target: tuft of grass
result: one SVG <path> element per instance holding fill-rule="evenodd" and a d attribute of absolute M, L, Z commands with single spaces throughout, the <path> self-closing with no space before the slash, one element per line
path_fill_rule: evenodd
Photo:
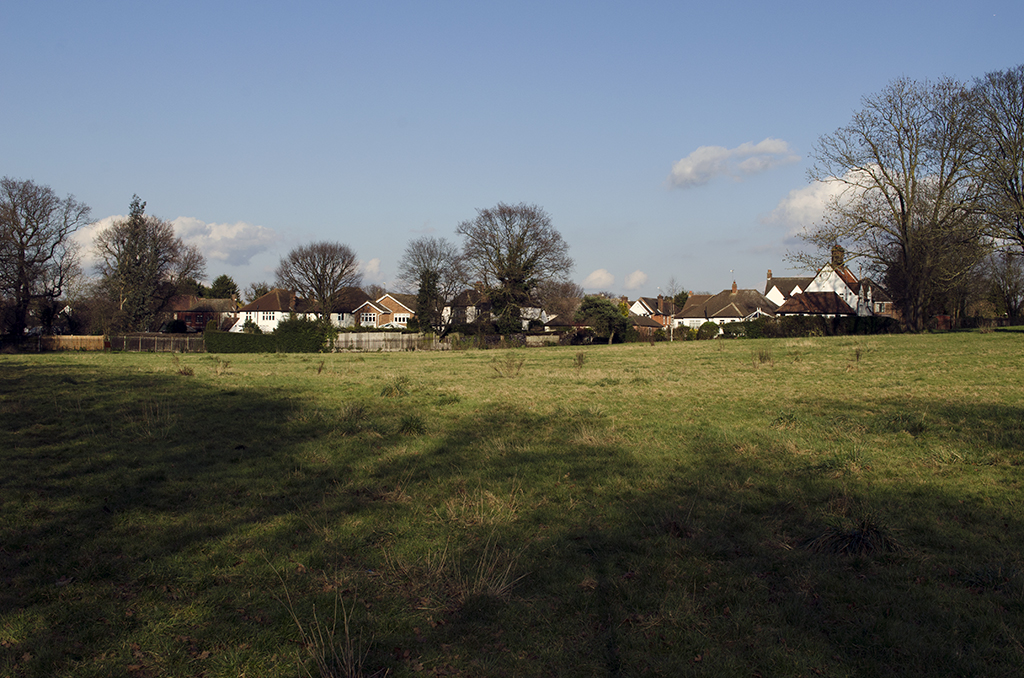
<path fill-rule="evenodd" d="M 773 366 L 774 364 L 772 353 L 768 348 L 760 348 L 752 353 L 752 363 L 755 368 L 762 365 L 766 365 Z"/>
<path fill-rule="evenodd" d="M 186 365 L 182 365 L 177 353 L 172 353 L 171 356 L 175 371 L 182 376 L 194 376 L 195 372 L 193 367 Z"/>
<path fill-rule="evenodd" d="M 410 383 L 410 378 L 405 375 L 398 375 L 388 380 L 382 388 L 380 394 L 381 397 L 392 398 L 404 396 L 409 393 Z"/>
<path fill-rule="evenodd" d="M 505 356 L 502 358 L 495 357 L 491 363 L 491 367 L 500 378 L 515 378 L 519 377 L 526 358 L 521 356 L 518 351 L 510 351 L 506 352 Z"/>
<path fill-rule="evenodd" d="M 587 360 L 587 356 L 586 352 L 582 351 L 578 351 L 574 356 L 573 365 L 575 370 L 578 377 Z"/>
<path fill-rule="evenodd" d="M 320 678 L 384 678 L 389 672 L 386 668 L 369 674 L 364 671 L 364 666 L 372 641 L 364 645 L 362 638 L 353 627 L 354 604 L 346 603 L 339 588 L 335 588 L 332 612 L 322 620 L 314 602 L 308 619 L 304 622 L 280 572 L 273 568 L 282 586 L 283 596 L 278 599 L 286 609 L 299 634 L 300 653 L 299 668 L 309 678 L 316 676 Z M 317 673 L 310 670 L 310 663 Z"/>
<path fill-rule="evenodd" d="M 407 413 L 402 416 L 399 423 L 398 432 L 404 435 L 420 435 L 426 433 L 426 425 L 422 418 L 417 414 Z"/>
<path fill-rule="evenodd" d="M 829 526 L 823 533 L 807 542 L 807 549 L 817 553 L 827 553 L 839 555 L 868 555 L 888 553 L 901 553 L 904 549 L 888 529 L 871 517 L 865 517 L 856 521 L 852 527 L 848 528 Z"/>

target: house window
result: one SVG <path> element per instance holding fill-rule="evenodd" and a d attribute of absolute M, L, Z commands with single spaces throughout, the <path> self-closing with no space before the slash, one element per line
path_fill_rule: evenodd
<path fill-rule="evenodd" d="M 394 322 L 403 324 L 407 324 L 410 318 L 410 314 L 396 314 L 394 317 Z"/>
<path fill-rule="evenodd" d="M 270 311 L 263 311 L 261 320 L 266 321 L 274 321 L 274 312 Z"/>
<path fill-rule="evenodd" d="M 376 325 L 377 314 L 371 313 L 362 313 L 360 319 L 361 324 Z"/>

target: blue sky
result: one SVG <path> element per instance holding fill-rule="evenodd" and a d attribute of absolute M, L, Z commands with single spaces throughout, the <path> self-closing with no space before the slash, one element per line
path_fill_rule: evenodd
<path fill-rule="evenodd" d="M 766 271 L 793 274 L 784 254 L 800 246 L 792 234 L 813 218 L 821 196 L 805 179 L 815 140 L 847 123 L 862 99 L 898 77 L 970 79 L 1023 62 L 1024 3 L 1017 0 L 902 2 L 507 2 L 66 2 L 7 0 L 0 26 L 0 175 L 33 180 L 90 204 L 97 226 L 79 234 L 84 243 L 112 217 L 126 214 L 133 193 L 147 202 L 147 212 L 172 221 L 181 236 L 207 253 L 209 279 L 226 272 L 240 284 L 273 279 L 273 269 L 289 248 L 315 240 L 336 240 L 352 246 L 363 264 L 365 281 L 388 286 L 407 241 L 428 234 L 457 241 L 454 227 L 497 202 L 538 204 L 548 211 L 577 262 L 572 278 L 589 290 L 652 297 L 673 278 L 686 289 L 716 292 L 732 284 L 763 289 Z"/>

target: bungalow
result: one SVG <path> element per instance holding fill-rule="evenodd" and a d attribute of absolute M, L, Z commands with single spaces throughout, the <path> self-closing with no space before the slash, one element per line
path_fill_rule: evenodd
<path fill-rule="evenodd" d="M 362 327 L 379 327 L 386 323 L 382 319 L 391 313 L 389 308 L 368 298 L 361 304 L 355 308 L 352 315 L 355 319 L 355 324 Z"/>
<path fill-rule="evenodd" d="M 377 300 L 376 304 L 387 310 L 379 319 L 380 325 L 388 325 L 406 328 L 410 320 L 415 317 L 417 306 L 417 299 L 416 295 L 409 294 L 387 293 Z"/>
<path fill-rule="evenodd" d="M 265 295 L 239 309 L 239 320 L 229 330 L 233 332 L 242 332 L 246 323 L 252 321 L 262 332 L 272 332 L 281 321 L 291 316 L 307 318 L 318 318 L 321 314 L 309 300 L 299 298 L 293 291 L 276 288 Z M 366 301 L 370 300 L 369 296 L 358 287 L 348 287 L 341 290 L 329 315 L 331 323 L 338 327 L 350 327 L 356 324 L 356 310 Z"/>
<path fill-rule="evenodd" d="M 705 295 L 692 295 L 683 309 L 676 317 L 688 328 L 698 328 L 704 323 L 710 321 L 721 325 L 731 322 L 738 322 L 756 319 L 763 316 L 774 317 L 776 305 L 757 289 L 738 289 L 734 281 L 731 289 L 705 298 Z"/>
<path fill-rule="evenodd" d="M 252 323 L 263 332 L 273 332 L 281 321 L 294 314 L 305 316 L 310 310 L 310 306 L 307 300 L 301 299 L 292 291 L 276 288 L 239 309 L 239 321 L 230 327 L 230 332 L 242 332 L 245 325 Z"/>

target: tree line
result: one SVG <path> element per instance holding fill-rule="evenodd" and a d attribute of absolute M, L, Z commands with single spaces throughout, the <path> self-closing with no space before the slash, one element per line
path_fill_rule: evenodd
<path fill-rule="evenodd" d="M 899 77 L 879 93 L 863 98 L 863 107 L 848 124 L 819 139 L 811 155 L 814 161 L 808 177 L 835 187 L 823 218 L 802 234 L 812 251 L 791 255 L 796 262 L 813 269 L 837 243 L 877 277 L 893 299 L 907 329 L 921 332 L 932 315 L 943 312 L 957 317 L 980 312 L 982 302 L 990 302 L 1012 317 L 1019 317 L 1024 289 L 1021 261 L 1024 250 L 1024 70 L 1023 66 L 990 73 L 967 84 L 949 78 L 927 83 Z"/>

